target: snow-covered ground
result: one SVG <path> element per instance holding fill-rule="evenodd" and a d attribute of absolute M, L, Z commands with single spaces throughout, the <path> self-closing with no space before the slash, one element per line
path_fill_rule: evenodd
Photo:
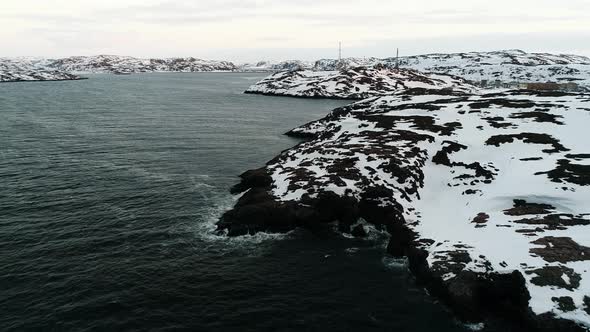
<path fill-rule="evenodd" d="M 416 236 L 412 246 L 428 252 L 427 267 L 446 285 L 452 285 L 469 271 L 481 276 L 519 272 L 530 295 L 528 306 L 534 315 L 548 314 L 590 328 L 590 178 L 590 150 L 585 137 L 590 124 L 590 95 L 512 91 L 485 95 L 454 94 L 440 95 L 397 94 L 365 100 L 336 110 L 325 118 L 294 129 L 291 134 L 308 136 L 312 139 L 284 152 L 268 163 L 264 169 L 271 177 L 270 183 L 258 181 L 277 203 L 284 204 L 287 211 L 293 210 L 291 227 L 308 224 L 310 220 L 297 221 L 327 192 L 365 204 L 375 204 L 371 210 L 383 209 L 395 211 Z M 262 194 L 255 190 L 251 196 L 247 195 L 227 221 L 233 220 Z M 278 221 L 266 220 L 266 227 L 272 227 L 272 222 L 284 222 L 284 215 Z"/>
<path fill-rule="evenodd" d="M 307 70 L 303 71 L 284 71 L 273 74 L 248 88 L 247 93 L 268 94 L 301 97 L 356 99 L 362 99 L 373 96 L 379 96 L 413 88 L 432 89 L 452 89 L 464 91 L 472 91 L 476 89 L 461 78 L 447 75 L 435 74 L 425 74 L 414 70 L 381 68 L 377 66 L 372 68 L 362 67 L 356 67 L 334 71 L 324 72 Z"/>

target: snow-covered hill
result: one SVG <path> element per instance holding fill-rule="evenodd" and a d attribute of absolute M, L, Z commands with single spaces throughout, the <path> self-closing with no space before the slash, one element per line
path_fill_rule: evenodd
<path fill-rule="evenodd" d="M 585 137 L 590 123 L 590 95 L 517 91 L 483 95 L 456 94 L 451 95 L 408 93 L 369 99 L 335 110 L 325 118 L 293 130 L 290 134 L 311 139 L 281 153 L 263 168 L 245 172 L 233 192 L 245 192 L 232 210 L 226 213 L 218 224 L 220 230 L 236 235 L 261 231 L 286 232 L 297 227 L 317 228 L 323 223 L 338 222 L 340 230 L 362 236 L 370 229 L 363 221 L 390 232 L 389 253 L 397 257 L 407 256 L 411 270 L 430 291 L 454 309 L 462 319 L 471 322 L 483 321 L 489 315 L 507 318 L 526 331 L 580 331 L 590 327 L 590 188 L 590 151 Z"/>
<path fill-rule="evenodd" d="M 271 72 L 288 71 L 303 70 L 310 69 L 313 63 L 296 60 L 288 60 L 286 61 L 276 62 L 266 61 L 262 61 L 255 63 L 250 63 L 242 64 L 238 66 L 238 71 L 251 72 Z"/>
<path fill-rule="evenodd" d="M 217 61 L 197 59 L 192 57 L 186 58 L 143 59 L 126 56 L 98 55 L 100 56 L 78 56 L 52 60 L 47 61 L 47 67 L 69 72 L 82 73 L 129 73 L 152 72 L 199 72 L 222 71 L 233 71 L 237 68 L 233 63 L 226 61 Z"/>
<path fill-rule="evenodd" d="M 113 73 L 225 71 L 266 72 L 309 70 L 321 72 L 343 70 L 360 67 L 372 68 L 376 65 L 392 68 L 396 66 L 396 58 L 379 59 L 375 58 L 346 58 L 341 60 L 323 59 L 313 63 L 295 60 L 276 62 L 261 61 L 257 63 L 237 65 L 228 61 L 216 61 L 193 58 L 159 58 L 144 59 L 125 56 L 100 55 L 96 56 L 77 56 L 59 59 L 38 59 L 24 58 L 0 59 L 0 69 L 4 79 L 19 77 L 23 79 L 50 77 L 68 77 L 67 73 Z M 458 76 L 474 82 L 489 81 L 530 83 L 547 82 L 574 82 L 590 90 L 590 58 L 574 55 L 560 55 L 540 53 L 527 53 L 517 50 L 507 51 L 458 53 L 454 54 L 432 54 L 402 57 L 398 60 L 400 67 L 425 72 Z"/>
<path fill-rule="evenodd" d="M 96 73 L 121 73 L 125 74 L 147 72 L 191 72 L 236 71 L 237 67 L 233 63 L 226 61 L 217 61 L 197 59 L 192 57 L 186 58 L 143 59 L 125 56 L 98 55 L 100 56 L 79 56 L 57 59 L 31 58 L 0 58 L 0 81 L 54 80 L 63 80 L 80 78 L 73 74 Z"/>
<path fill-rule="evenodd" d="M 400 62 L 402 66 L 433 72 L 446 73 L 463 77 L 467 79 L 476 81 L 487 80 L 501 80 L 505 82 L 513 81 L 526 82 L 545 82 L 549 81 L 560 82 L 567 82 L 571 81 L 590 86 L 590 58 L 573 55 L 557 55 L 541 53 L 527 53 L 517 50 L 511 51 L 459 53 L 455 54 L 436 54 L 408 57 L 402 58 Z M 389 59 L 390 63 L 395 59 Z"/>
<path fill-rule="evenodd" d="M 332 71 L 350 68 L 353 67 L 372 67 L 378 64 L 381 64 L 391 68 L 393 68 L 387 60 L 371 57 L 369 58 L 344 58 L 340 60 L 334 59 L 321 59 L 316 61 L 311 69 L 315 71 Z"/>
<path fill-rule="evenodd" d="M 38 81 L 69 80 L 75 80 L 80 79 L 80 77 L 64 71 L 47 67 L 47 60 L 31 58 L 0 58 L 0 82 Z"/>
<path fill-rule="evenodd" d="M 368 97 L 384 95 L 412 88 L 433 89 L 452 89 L 460 91 L 473 91 L 475 88 L 460 78 L 446 75 L 434 74 L 426 74 L 410 69 L 394 69 L 382 68 L 378 65 L 374 67 L 352 67 L 336 71 L 323 72 L 313 71 L 288 71 L 275 73 L 248 88 L 246 93 L 276 95 L 299 97 L 352 99 L 363 99 Z"/>
<path fill-rule="evenodd" d="M 530 83 L 543 82 L 575 82 L 590 88 L 590 58 L 576 55 L 537 53 L 528 53 L 518 50 L 508 50 L 504 51 L 458 53 L 450 54 L 433 54 L 399 57 L 399 67 L 415 69 L 420 71 L 456 75 L 472 81 L 494 81 Z M 314 70 L 323 71 L 362 65 L 369 66 L 381 64 L 393 69 L 397 63 L 395 58 L 378 59 L 374 58 L 348 58 L 341 61 L 326 59 L 317 61 L 314 66 Z"/>

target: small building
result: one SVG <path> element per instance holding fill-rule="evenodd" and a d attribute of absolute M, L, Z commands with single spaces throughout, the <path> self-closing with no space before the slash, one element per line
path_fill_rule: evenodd
<path fill-rule="evenodd" d="M 567 83 L 528 83 L 526 88 L 530 90 L 554 91 L 560 91 L 575 92 L 580 90 L 579 84 L 571 82 Z"/>
<path fill-rule="evenodd" d="M 528 83 L 527 85 L 527 89 L 530 90 L 550 91 L 557 91 L 561 89 L 560 84 L 556 83 Z"/>

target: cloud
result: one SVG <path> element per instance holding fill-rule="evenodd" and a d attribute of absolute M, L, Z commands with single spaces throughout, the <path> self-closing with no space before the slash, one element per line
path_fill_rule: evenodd
<path fill-rule="evenodd" d="M 390 51 L 391 45 L 383 46 L 386 40 L 393 44 L 411 44 L 412 49 L 433 50 L 443 48 L 454 50 L 479 47 L 503 48 L 514 47 L 536 50 L 580 50 L 585 42 L 573 37 L 587 32 L 590 19 L 590 2 L 583 0 L 568 0 L 567 6 L 552 0 L 513 0 L 479 1 L 457 0 L 440 1 L 432 0 L 395 1 L 387 0 L 257 0 L 105 0 L 97 1 L 55 0 L 43 2 L 36 0 L 7 1 L 0 5 L 0 38 L 3 42 L 3 55 L 65 55 L 102 51 L 112 53 L 147 56 L 170 55 L 208 55 L 231 50 L 233 55 L 249 54 L 252 49 L 267 50 L 257 53 L 262 57 L 288 56 L 287 51 L 296 54 L 331 54 L 331 46 L 341 40 L 357 54 L 376 55 Z M 551 36 L 544 44 L 540 38 L 518 38 L 514 36 Z"/>

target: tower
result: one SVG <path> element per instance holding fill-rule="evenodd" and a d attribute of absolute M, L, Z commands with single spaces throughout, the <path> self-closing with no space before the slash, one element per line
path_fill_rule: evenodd
<path fill-rule="evenodd" d="M 395 68 L 398 69 L 399 69 L 399 48 L 396 48 L 396 61 Z"/>

